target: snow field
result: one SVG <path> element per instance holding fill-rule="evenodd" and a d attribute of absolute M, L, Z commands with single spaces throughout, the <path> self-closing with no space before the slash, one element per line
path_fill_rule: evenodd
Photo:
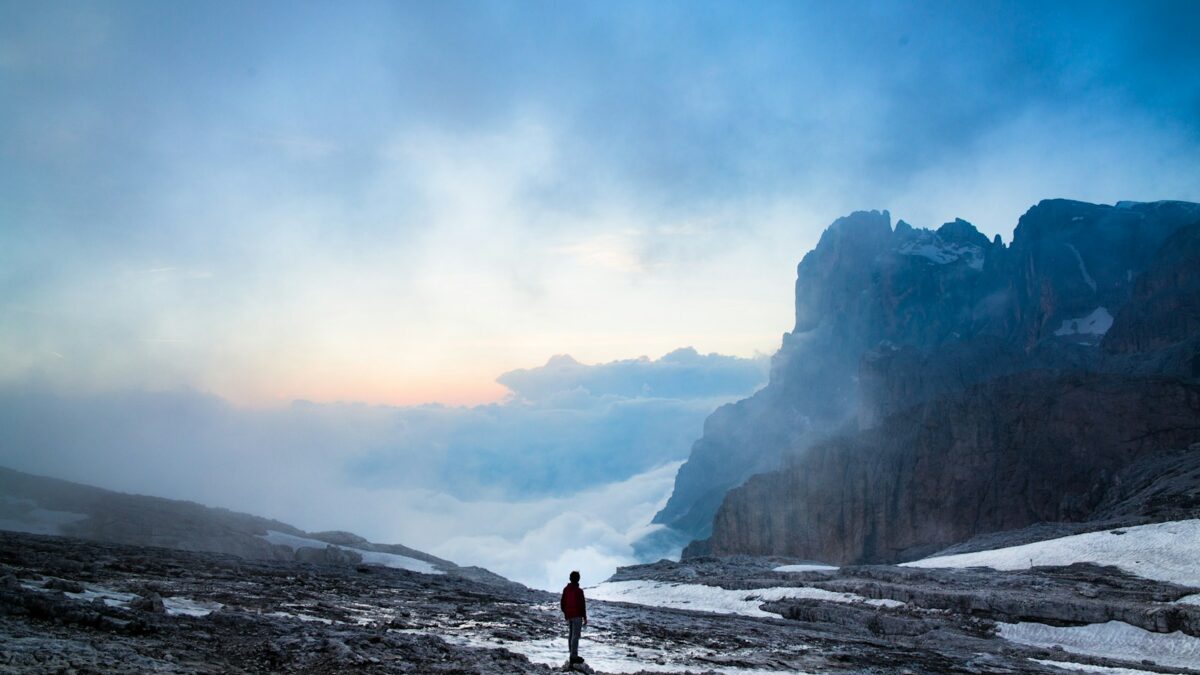
<path fill-rule="evenodd" d="M 706 656 L 705 652 L 693 649 L 673 650 L 619 645 L 606 639 L 604 632 L 585 628 L 579 646 L 580 655 L 584 657 L 588 665 L 601 672 L 612 673 L 656 672 L 663 673 L 710 672 L 726 675 L 806 675 L 801 672 L 727 667 L 695 660 Z M 526 657 L 532 662 L 557 668 L 565 662 L 569 650 L 565 630 L 562 637 L 518 642 L 506 641 L 490 641 L 475 634 L 428 633 L 455 645 L 480 648 L 503 648 Z"/>
<path fill-rule="evenodd" d="M 346 546 L 337 547 L 354 552 L 362 556 L 363 563 L 374 564 L 394 568 L 403 569 L 426 574 L 444 574 L 428 562 L 397 554 L 372 551 Z M 272 544 L 284 545 L 296 550 L 304 548 L 324 549 L 332 544 L 322 541 L 269 530 L 267 534 L 259 536 Z"/>
<path fill-rule="evenodd" d="M 1081 534 L 1006 548 L 929 558 L 901 564 L 910 567 L 941 568 L 988 567 L 999 570 L 1027 569 L 1033 566 L 1064 566 L 1079 562 L 1088 562 L 1103 565 L 1113 565 L 1128 573 L 1148 579 L 1190 586 L 1200 586 L 1200 526 L 1200 519 L 1191 519 Z"/>
<path fill-rule="evenodd" d="M 774 572 L 797 572 L 820 571 L 835 571 L 841 568 L 835 566 L 816 564 L 797 564 L 793 565 L 786 565 L 773 568 Z"/>
<path fill-rule="evenodd" d="M 998 623 L 1000 636 L 1013 642 L 1033 646 L 1049 648 L 1059 645 L 1067 652 L 1078 654 L 1133 661 L 1149 660 L 1159 665 L 1193 667 L 1200 663 L 1200 639 L 1180 632 L 1168 633 L 1155 633 L 1118 621 L 1071 627 L 1055 627 L 1037 623 Z"/>
<path fill-rule="evenodd" d="M 876 600 L 849 593 L 842 593 L 807 587 L 774 587 L 759 589 L 731 590 L 698 584 L 686 584 L 640 580 L 602 583 L 588 590 L 588 597 L 597 600 L 624 602 L 643 605 L 757 617 L 778 617 L 778 615 L 761 610 L 759 606 L 765 602 L 786 599 L 814 599 L 845 603 L 861 603 L 885 607 L 903 606 L 902 602 L 884 599 Z"/>
<path fill-rule="evenodd" d="M 1044 659 L 1031 659 L 1033 662 L 1062 669 L 1072 672 L 1077 672 L 1098 673 L 1106 675 L 1151 675 L 1153 671 L 1138 670 L 1132 669 L 1101 666 L 1061 661 L 1057 661 Z"/>

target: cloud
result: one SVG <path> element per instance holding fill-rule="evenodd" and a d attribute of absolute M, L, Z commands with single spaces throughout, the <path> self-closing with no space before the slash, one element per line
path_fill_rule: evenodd
<path fill-rule="evenodd" d="M 236 406 L 218 397 L 191 391 L 126 391 L 68 395 L 34 383 L 0 385 L 0 465 L 124 491 L 191 500 L 277 518 L 309 530 L 350 529 L 370 537 L 423 548 L 465 564 L 480 564 L 522 581 L 543 585 L 561 576 L 555 565 L 574 565 L 597 581 L 617 566 L 651 554 L 634 544 L 651 531 L 650 519 L 670 493 L 674 473 L 700 432 L 704 418 L 722 402 L 749 394 L 766 380 L 766 359 L 739 359 L 685 349 L 664 356 L 586 365 L 561 355 L 542 367 L 508 373 L 500 379 L 512 382 L 514 396 L 502 403 L 471 407 L 296 403 L 280 408 L 255 409 Z"/>
<path fill-rule="evenodd" d="M 540 368 L 515 370 L 501 375 L 497 380 L 522 398 L 532 401 L 542 401 L 580 388 L 593 396 L 613 395 L 630 398 L 704 399 L 751 391 L 764 381 L 768 365 L 766 358 L 746 359 L 715 354 L 700 355 L 695 349 L 689 347 L 673 351 L 656 360 L 645 358 L 616 361 L 596 366 L 581 364 L 568 355 L 555 356 Z"/>
<path fill-rule="evenodd" d="M 455 536 L 434 548 L 438 554 L 464 564 L 478 564 L 529 586 L 554 590 L 564 585 L 569 570 L 580 570 L 586 586 L 606 579 L 617 566 L 632 564 L 647 559 L 635 550 L 635 543 L 662 527 L 649 522 L 670 495 L 676 471 L 682 462 L 672 462 L 620 481 L 584 491 L 567 497 L 516 503 L 489 503 L 486 520 L 524 523 L 523 532 L 505 535 L 483 534 Z M 656 552 L 662 555 L 679 554 L 677 550 Z"/>

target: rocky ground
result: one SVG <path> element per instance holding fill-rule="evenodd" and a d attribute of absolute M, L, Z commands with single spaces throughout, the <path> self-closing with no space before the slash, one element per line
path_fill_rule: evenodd
<path fill-rule="evenodd" d="M 432 575 L 374 566 L 322 565 L 290 561 L 252 561 L 219 554 L 95 543 L 69 538 L 0 532 L 0 672 L 254 672 L 547 673 L 563 660 L 565 641 L 555 596 L 506 584 L 490 584 L 451 574 Z M 779 559 L 701 559 L 628 568 L 591 594 L 598 598 L 619 582 L 657 583 L 727 592 L 757 615 L 724 614 L 592 600 L 582 651 L 598 672 L 828 673 L 1062 673 L 1048 662 L 1069 658 L 1076 663 L 1174 673 L 1200 671 L 1067 654 L 1060 649 L 1023 646 L 997 637 L 997 622 L 1023 620 L 1067 625 L 1111 618 L 1154 629 L 1197 635 L 1200 607 L 1171 602 L 1197 590 L 1133 578 L 1109 568 L 1086 566 L 1007 573 L 972 570 L 931 570 L 878 566 L 829 571 L 775 572 Z M 830 596 L 771 600 L 755 590 L 791 586 Z"/>

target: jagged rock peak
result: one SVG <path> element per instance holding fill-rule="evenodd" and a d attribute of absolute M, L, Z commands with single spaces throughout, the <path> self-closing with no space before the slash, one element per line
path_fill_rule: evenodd
<path fill-rule="evenodd" d="M 944 242 L 978 246 L 985 249 L 990 245 L 986 236 L 979 232 L 977 228 L 969 222 L 957 217 L 954 221 L 943 224 L 936 232 L 939 238 Z"/>

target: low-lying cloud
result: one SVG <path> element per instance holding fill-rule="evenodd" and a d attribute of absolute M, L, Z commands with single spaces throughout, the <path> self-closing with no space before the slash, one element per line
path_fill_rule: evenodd
<path fill-rule="evenodd" d="M 17 469 L 125 491 L 192 500 L 277 518 L 308 530 L 351 529 L 377 541 L 405 543 L 466 564 L 481 565 L 528 584 L 553 587 L 565 565 L 598 582 L 617 565 L 635 561 L 635 544 L 651 531 L 649 520 L 669 494 L 675 471 L 700 433 L 704 418 L 721 403 L 749 394 L 766 380 L 767 360 L 701 355 L 688 348 L 656 360 L 640 359 L 588 366 L 561 355 L 542 367 L 506 373 L 499 380 L 514 392 L 505 402 L 468 408 L 433 405 L 400 407 L 298 402 L 281 409 L 246 409 L 203 393 L 131 391 L 72 396 L 30 383 L 0 387 L 0 463 Z"/>

